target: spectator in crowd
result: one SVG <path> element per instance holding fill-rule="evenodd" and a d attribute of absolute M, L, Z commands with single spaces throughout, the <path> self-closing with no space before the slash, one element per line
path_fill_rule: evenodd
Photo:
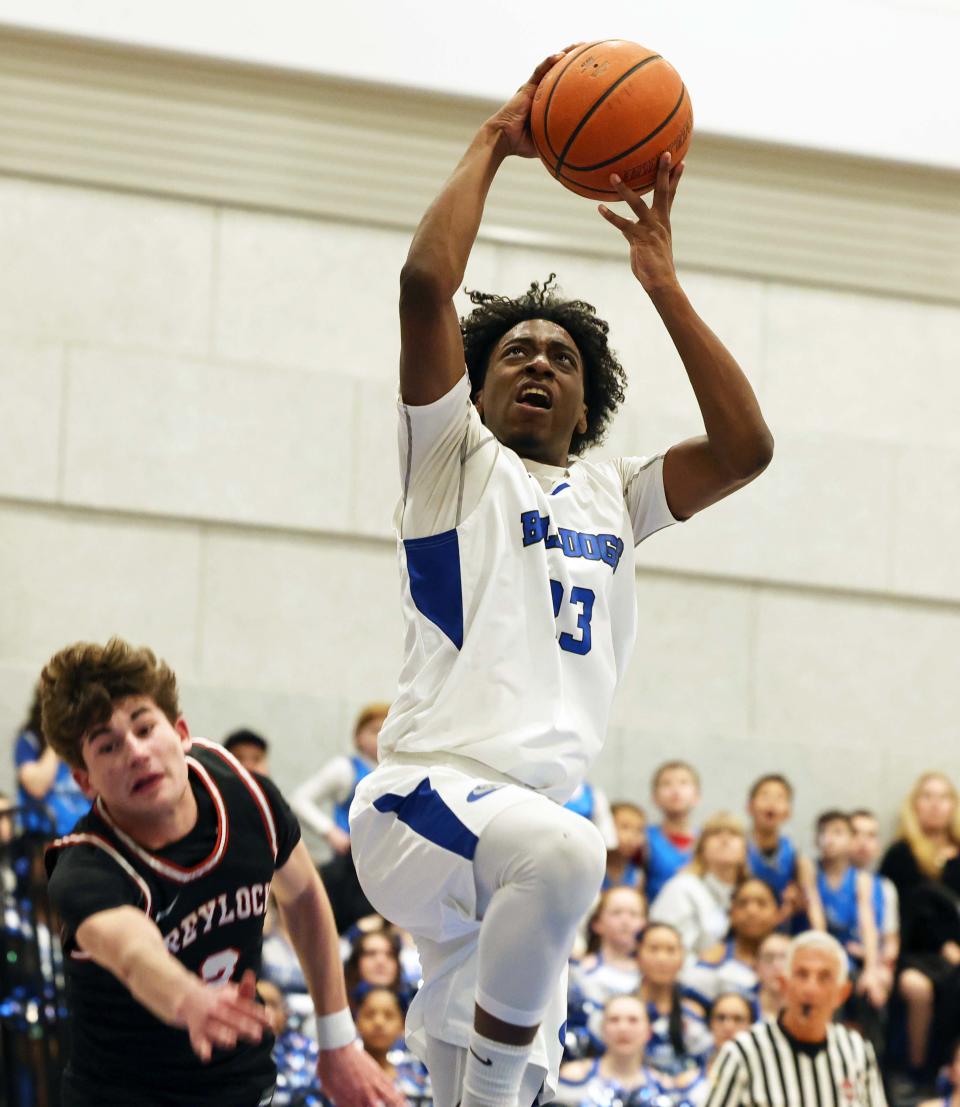
<path fill-rule="evenodd" d="M 943 773 L 927 772 L 918 779 L 901 807 L 897 840 L 886 851 L 879 872 L 891 880 L 897 890 L 901 911 L 901 951 L 897 988 L 906 1005 L 909 1077 L 918 1085 L 925 1083 L 932 1069 L 944 1059 L 947 1040 L 960 1022 L 958 1011 L 958 967 L 960 963 L 960 856 L 960 815 L 955 787 Z"/>
<path fill-rule="evenodd" d="M 337 755 L 296 789 L 292 796 L 291 805 L 303 824 L 325 839 L 335 854 L 346 855 L 350 849 L 348 813 L 357 785 L 376 766 L 378 735 L 389 710 L 389 704 L 379 702 L 366 705 L 359 713 L 354 724 L 354 750 L 352 754 Z"/>
<path fill-rule="evenodd" d="M 872 899 L 879 940 L 879 971 L 883 974 L 887 991 L 892 989 L 895 969 L 900 949 L 900 924 L 899 901 L 896 888 L 891 880 L 873 871 L 881 853 L 879 820 L 874 813 L 866 809 L 859 809 L 851 812 L 850 819 L 853 833 L 851 853 L 851 862 L 858 870 L 868 873 L 872 879 L 873 893 Z"/>
<path fill-rule="evenodd" d="M 354 752 L 335 757 L 293 792 L 291 805 L 303 825 L 326 841 L 333 853 L 333 858 L 320 868 L 320 874 L 332 906 L 338 931 L 342 934 L 359 920 L 374 912 L 360 886 L 350 850 L 348 814 L 357 786 L 376 766 L 378 735 L 390 708 L 384 701 L 367 704 L 360 712 L 354 723 Z"/>
<path fill-rule="evenodd" d="M 747 808 L 751 821 L 748 843 L 748 867 L 751 873 L 767 882 L 774 890 L 781 905 L 781 922 L 786 930 L 802 930 L 808 925 L 822 930 L 826 926 L 816 889 L 816 874 L 812 862 L 798 851 L 791 839 L 781 832 L 792 815 L 793 789 L 788 779 L 780 773 L 768 773 L 758 778 L 750 789 Z"/>
<path fill-rule="evenodd" d="M 231 732 L 223 741 L 223 746 L 249 771 L 258 773 L 265 776 L 269 776 L 269 744 L 263 736 L 253 730 L 242 728 Z"/>
<path fill-rule="evenodd" d="M 790 943 L 789 937 L 783 933 L 775 932 L 765 939 L 759 949 L 756 971 L 758 979 L 757 1008 L 759 1018 L 776 1018 L 782 1010 L 785 1001 L 784 986 L 787 973 L 787 960 Z"/>
<path fill-rule="evenodd" d="M 664 763 L 655 771 L 652 781 L 652 801 L 662 814 L 662 823 L 648 827 L 647 835 L 647 880 L 646 889 L 648 900 L 652 902 L 669 879 L 690 862 L 697 836 L 691 820 L 692 814 L 700 799 L 700 781 L 696 770 L 686 762 L 677 760 Z"/>
<path fill-rule="evenodd" d="M 599 831 L 608 850 L 615 849 L 617 842 L 616 830 L 609 801 L 604 791 L 598 786 L 584 780 L 564 806 L 588 819 Z"/>
<path fill-rule="evenodd" d="M 924 1101 L 918 1107 L 960 1107 L 960 1038 L 952 1043 L 947 1055 L 947 1062 L 941 1074 L 944 1085 L 944 1092 L 942 1096 Z"/>
<path fill-rule="evenodd" d="M 407 997 L 403 993 L 403 980 L 400 956 L 400 940 L 397 934 L 385 928 L 359 933 L 344 967 L 347 991 L 351 1006 L 355 1006 L 370 987 L 377 986 L 391 988 L 404 1003 Z"/>
<path fill-rule="evenodd" d="M 358 1033 L 365 1050 L 376 1062 L 412 1107 L 428 1099 L 431 1093 L 427 1071 L 423 1064 L 409 1053 L 403 1046 L 404 1012 L 397 994 L 392 988 L 375 984 L 367 990 L 356 1006 L 355 1018 Z"/>
<path fill-rule="evenodd" d="M 646 844 L 646 815 L 642 808 L 628 801 L 620 801 L 611 805 L 611 810 L 616 837 L 616 846 L 608 851 L 605 877 L 603 884 L 604 889 L 621 885 L 644 890 L 645 880 L 643 857 Z"/>
<path fill-rule="evenodd" d="M 887 1107 L 873 1049 L 858 1033 L 832 1021 L 849 994 L 847 953 L 834 937 L 819 931 L 809 931 L 791 941 L 785 990 L 786 1003 L 778 1020 L 761 1020 L 722 1047 L 712 1071 L 707 1107 L 809 1107 L 831 1103 L 845 1107 Z"/>
<path fill-rule="evenodd" d="M 829 932 L 841 942 L 850 957 L 857 993 L 864 996 L 872 1007 L 881 1008 L 889 996 L 879 969 L 879 947 L 877 927 L 873 907 L 873 883 L 870 875 L 855 868 L 851 862 L 853 832 L 850 818 L 845 812 L 829 810 L 819 816 L 817 822 L 817 844 L 819 853 L 817 875 L 817 890 L 823 906 Z"/>
<path fill-rule="evenodd" d="M 4 793 L 0 791 L 0 845 L 8 843 L 12 840 L 14 833 L 13 818 L 9 813 L 13 808 L 13 804 L 10 798 Z"/>
<path fill-rule="evenodd" d="M 729 928 L 729 911 L 734 889 L 746 876 L 746 838 L 743 823 L 735 816 L 726 812 L 713 815 L 706 822 L 697 841 L 692 862 L 668 881 L 650 907 L 650 920 L 671 924 L 679 933 L 691 965 L 706 951 L 724 938 Z"/>
<path fill-rule="evenodd" d="M 636 889 L 622 886 L 603 891 L 588 921 L 588 940 L 586 956 L 570 965 L 568 1001 L 568 1029 L 585 1031 L 591 1044 L 599 1044 L 600 1015 L 607 1000 L 614 995 L 635 992 L 639 984 L 639 971 L 636 958 L 637 940 L 646 922 L 644 898 Z"/>
<path fill-rule="evenodd" d="M 613 1102 L 640 1104 L 652 1102 L 663 1090 L 664 1078 L 653 1072 L 645 1062 L 645 1051 L 651 1034 L 647 1008 L 636 995 L 610 997 L 603 1009 L 601 1027 L 603 1055 L 597 1058 L 572 1061 L 562 1065 L 555 1102 L 571 1107 L 609 1107 Z"/>
<path fill-rule="evenodd" d="M 15 763 L 19 788 L 18 802 L 21 809 L 19 816 L 23 832 L 51 838 L 63 836 L 71 831 L 78 820 L 90 810 L 90 801 L 84 796 L 69 767 L 47 743 L 41 728 L 39 686 L 35 688 L 27 719 L 21 727 L 15 745 Z"/>
<path fill-rule="evenodd" d="M 327 1102 L 321 1098 L 320 1084 L 317 1075 L 317 1061 L 319 1050 L 316 1040 L 291 1026 L 286 998 L 278 986 L 266 979 L 257 982 L 257 992 L 265 1008 L 275 1040 L 272 1054 L 277 1070 L 277 1079 L 271 1107 L 289 1107 L 293 1105 L 320 1104 Z"/>
<path fill-rule="evenodd" d="M 669 924 L 650 922 L 641 936 L 637 956 L 641 977 L 639 995 L 646 1005 L 651 1030 L 647 1050 L 647 1063 L 659 1072 L 674 1077 L 685 1071 L 702 1067 L 713 1046 L 702 1007 L 684 998 L 678 981 L 686 956 L 679 932 Z"/>
<path fill-rule="evenodd" d="M 707 950 L 695 965 L 686 967 L 681 978 L 688 996 L 708 1009 L 719 994 L 733 991 L 745 996 L 752 1005 L 756 1004 L 759 985 L 757 970 L 760 948 L 764 940 L 774 932 L 779 916 L 779 907 L 773 889 L 760 878 L 750 877 L 738 885 L 732 900 L 730 914 L 730 931 L 727 940 Z"/>
<path fill-rule="evenodd" d="M 739 992 L 723 992 L 717 996 L 709 1008 L 708 1023 L 713 1042 L 713 1049 L 703 1070 L 695 1074 L 684 1088 L 685 1098 L 692 1107 L 702 1107 L 709 1095 L 710 1079 L 719 1053 L 723 1046 L 741 1032 L 749 1028 L 755 1020 L 753 1008 L 749 1000 Z"/>

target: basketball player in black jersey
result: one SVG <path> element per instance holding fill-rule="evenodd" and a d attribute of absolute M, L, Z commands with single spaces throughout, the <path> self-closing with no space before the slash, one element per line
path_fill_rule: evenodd
<path fill-rule="evenodd" d="M 340 1107 L 401 1107 L 403 1100 L 372 1061 L 355 1046 L 332 912 L 289 807 L 269 779 L 249 772 L 222 746 L 192 738 L 179 711 L 174 673 L 148 651 L 113 638 L 105 647 L 81 642 L 60 652 L 44 668 L 41 680 L 43 730 L 53 748 L 72 766 L 75 778 L 94 805 L 71 833 L 52 843 L 47 854 L 51 898 L 62 919 L 72 1043 L 64 1078 L 64 1107 L 263 1107 L 271 1101 L 275 1076 L 265 1012 L 254 996 L 267 900 L 272 888 L 305 972 L 318 1015 L 321 1051 L 318 1069 L 324 1091 Z"/>

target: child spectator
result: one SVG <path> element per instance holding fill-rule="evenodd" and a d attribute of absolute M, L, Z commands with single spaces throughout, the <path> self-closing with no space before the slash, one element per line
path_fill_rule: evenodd
<path fill-rule="evenodd" d="M 683 1088 L 684 1101 L 692 1107 L 702 1107 L 706 1102 L 710 1088 L 709 1078 L 720 1050 L 724 1045 L 742 1031 L 750 1027 L 755 1020 L 754 1012 L 749 1000 L 738 992 L 725 992 L 718 995 L 711 1005 L 708 1014 L 708 1024 L 714 1046 L 704 1068 Z"/>
<path fill-rule="evenodd" d="M 24 833 L 50 838 L 64 836 L 70 832 L 80 817 L 88 813 L 91 801 L 85 797 L 68 766 L 47 743 L 42 731 L 39 686 L 35 688 L 28 716 L 22 725 L 16 741 L 14 755 L 18 785 L 19 820 Z"/>
<path fill-rule="evenodd" d="M 601 1027 L 603 1057 L 569 1062 L 561 1066 L 559 1086 L 554 1101 L 567 1107 L 611 1107 L 612 1103 L 653 1104 L 662 1092 L 662 1079 L 645 1064 L 645 1050 L 651 1033 L 646 1006 L 637 996 L 613 996 L 603 1007 Z"/>
<path fill-rule="evenodd" d="M 338 932 L 342 934 L 360 919 L 374 912 L 360 886 L 350 851 L 348 812 L 358 784 L 376 766 L 378 735 L 389 710 L 387 703 L 370 703 L 361 710 L 354 723 L 354 754 L 337 756 L 295 790 L 291 797 L 291 806 L 303 825 L 326 841 L 333 853 L 333 858 L 321 867 L 320 874 L 331 902 Z"/>
<path fill-rule="evenodd" d="M 685 960 L 685 951 L 678 931 L 670 925 L 652 922 L 645 929 L 639 942 L 637 958 L 641 976 L 640 997 L 646 1005 L 651 1031 L 646 1053 L 648 1066 L 672 1078 L 688 1070 L 702 1067 L 712 1047 L 712 1041 L 706 1023 L 703 1008 L 683 997 L 678 979 Z"/>
<path fill-rule="evenodd" d="M 646 843 L 646 815 L 641 807 L 626 801 L 621 801 L 611 805 L 611 810 L 617 843 L 615 848 L 608 850 L 606 872 L 603 884 L 604 889 L 619 886 L 626 886 L 644 890 L 645 876 L 643 869 L 643 856 Z"/>
<path fill-rule="evenodd" d="M 662 824 L 649 827 L 647 834 L 647 895 L 651 903 L 669 879 L 690 862 L 697 836 L 691 822 L 691 815 L 700 798 L 700 783 L 698 775 L 692 766 L 683 761 L 670 761 L 661 765 L 654 774 L 652 781 L 652 796 L 654 804 L 662 813 Z"/>
<path fill-rule="evenodd" d="M 792 815 L 793 789 L 786 777 L 778 773 L 769 773 L 758 778 L 750 788 L 747 809 L 751 822 L 748 844 L 748 867 L 752 875 L 761 878 L 773 888 L 781 905 L 781 922 L 788 932 L 804 928 L 808 922 L 814 929 L 825 929 L 825 922 L 817 894 L 815 869 L 810 859 L 800 854 L 791 840 L 781 831 Z M 790 926 L 795 919 L 797 926 Z"/>
<path fill-rule="evenodd" d="M 790 940 L 784 933 L 775 932 L 767 937 L 760 946 L 756 969 L 759 985 L 757 997 L 758 1017 L 768 1019 L 778 1017 L 785 1003 L 784 984 L 787 974 L 787 965 Z"/>
<path fill-rule="evenodd" d="M 678 931 L 687 953 L 689 964 L 693 964 L 703 953 L 725 937 L 729 927 L 729 910 L 734 889 L 746 876 L 746 837 L 743 825 L 737 817 L 728 813 L 718 813 L 708 818 L 697 842 L 692 861 L 685 869 L 670 879 L 650 907 L 650 920 L 668 923 Z"/>
<path fill-rule="evenodd" d="M 356 1006 L 355 1017 L 357 1031 L 366 1051 L 384 1071 L 412 1107 L 429 1099 L 431 1092 L 426 1068 L 406 1050 L 403 1044 L 404 1013 L 395 991 L 388 987 L 377 985 L 368 989 Z"/>
<path fill-rule="evenodd" d="M 733 897 L 730 914 L 730 934 L 727 941 L 708 950 L 696 964 L 685 969 L 681 978 L 688 996 L 707 1009 L 721 993 L 736 992 L 746 997 L 754 1012 L 754 1017 L 758 1017 L 757 998 L 759 983 L 757 968 L 760 948 L 764 940 L 774 931 L 779 915 L 779 907 L 773 889 L 763 881 L 751 876 L 738 886 Z"/>
<path fill-rule="evenodd" d="M 874 813 L 866 809 L 859 809 L 851 813 L 850 818 L 853 834 L 852 838 L 851 861 L 855 868 L 870 875 L 873 887 L 873 905 L 879 940 L 879 969 L 883 974 L 888 991 L 892 988 L 894 973 L 900 950 L 900 929 L 899 902 L 896 887 L 889 879 L 873 871 L 880 855 L 879 821 Z"/>
<path fill-rule="evenodd" d="M 587 953 L 581 961 L 573 963 L 570 968 L 568 1008 L 568 1028 L 576 1030 L 586 1029 L 590 1042 L 595 1046 L 599 1045 L 600 1015 L 608 999 L 615 995 L 635 992 L 640 981 L 636 955 L 638 937 L 645 924 L 645 905 L 642 895 L 633 888 L 617 887 L 602 892 L 598 902 L 588 921 Z"/>
<path fill-rule="evenodd" d="M 824 911 L 828 930 L 846 949 L 859 976 L 858 990 L 868 993 L 875 1006 L 881 1006 L 887 998 L 876 976 L 878 964 L 877 930 L 873 907 L 873 886 L 869 874 L 857 870 L 851 863 L 853 833 L 850 817 L 839 810 L 828 810 L 820 815 L 817 821 L 817 844 L 818 848 L 817 889 Z"/>
<path fill-rule="evenodd" d="M 265 776 L 269 776 L 269 744 L 263 736 L 253 730 L 242 728 L 232 732 L 223 741 L 223 746 L 236 757 L 239 762 L 249 771 L 258 773 Z"/>

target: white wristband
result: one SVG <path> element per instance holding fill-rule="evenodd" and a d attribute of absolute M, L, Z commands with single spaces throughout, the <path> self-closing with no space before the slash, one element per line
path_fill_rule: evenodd
<path fill-rule="evenodd" d="M 346 1008 L 332 1014 L 317 1016 L 316 1022 L 318 1045 L 321 1050 L 328 1050 L 339 1049 L 351 1044 L 358 1037 L 350 1010 Z"/>

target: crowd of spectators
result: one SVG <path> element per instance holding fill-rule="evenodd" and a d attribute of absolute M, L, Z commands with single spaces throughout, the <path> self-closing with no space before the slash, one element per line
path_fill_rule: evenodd
<path fill-rule="evenodd" d="M 784 1004 L 785 970 L 791 937 L 809 930 L 827 931 L 844 946 L 852 989 L 838 1016 L 872 1043 L 894 1104 L 917 1103 L 927 1095 L 948 1107 L 960 1107 L 960 813 L 956 787 L 940 772 L 923 773 L 903 802 L 896 837 L 884 850 L 878 817 L 866 808 L 825 810 L 817 817 L 815 856 L 806 857 L 784 830 L 792 815 L 794 789 L 784 775 L 770 772 L 753 782 L 743 799 L 747 820 L 733 810 L 701 814 L 699 773 L 684 761 L 660 765 L 651 780 L 651 807 L 626 799 L 610 803 L 599 788 L 586 784 L 568 806 L 596 823 L 608 846 L 606 877 L 569 966 L 569 1001 L 558 1102 L 571 1107 L 610 1107 L 615 1103 L 661 1107 L 699 1107 L 707 1101 L 714 1062 L 723 1044 L 761 1019 L 776 1019 Z M 375 764 L 377 735 L 389 705 L 366 706 L 354 724 L 354 748 L 331 761 L 291 793 L 291 804 L 303 824 L 324 839 L 332 856 L 320 869 L 332 903 L 341 940 L 350 1001 L 363 1046 L 416 1107 L 430 1103 L 429 1076 L 403 1044 L 403 1015 L 420 982 L 419 960 L 412 939 L 375 914 L 363 894 L 351 862 L 347 813 L 356 786 Z M 260 992 L 274 1025 L 278 1070 L 277 1107 L 324 1102 L 315 1075 L 317 1049 L 308 987 L 277 911 L 270 910 L 266 924 Z M 68 831 L 87 805 L 67 769 L 42 740 L 35 703 L 16 741 L 18 830 L 50 836 Z M 251 771 L 269 774 L 269 744 L 263 736 L 245 728 L 228 735 L 223 742 Z M 0 837 L 13 833 L 11 817 L 0 814 Z"/>

